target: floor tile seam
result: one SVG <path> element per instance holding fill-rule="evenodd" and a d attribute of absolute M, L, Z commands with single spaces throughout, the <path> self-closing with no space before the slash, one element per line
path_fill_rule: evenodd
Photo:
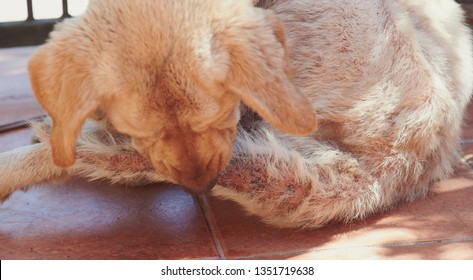
<path fill-rule="evenodd" d="M 446 244 L 454 243 L 467 242 L 473 241 L 473 236 L 467 236 L 469 237 L 447 238 L 427 240 L 409 241 L 405 241 L 386 243 L 371 244 L 352 246 L 343 246 L 337 247 L 337 246 L 321 249 L 315 249 L 309 251 L 324 251 L 338 249 L 345 249 L 368 248 L 386 248 L 405 247 L 423 245 Z"/>
<path fill-rule="evenodd" d="M 207 257 L 193 258 L 190 260 L 195 260 L 197 261 L 202 260 L 206 261 L 204 260 L 220 260 L 222 259 L 218 256 L 216 257 Z M 186 260 L 185 258 L 181 260 Z"/>
<path fill-rule="evenodd" d="M 374 244 L 368 245 L 332 247 L 319 249 L 305 250 L 266 253 L 243 256 L 234 259 L 252 259 L 259 258 L 263 259 L 270 256 L 280 256 L 282 257 L 322 252 L 335 251 L 366 248 L 397 248 L 428 245 L 441 245 L 457 243 L 469 242 L 473 241 L 473 237 L 461 237 L 463 238 L 441 239 L 425 241 L 401 242 L 381 244 Z"/>
<path fill-rule="evenodd" d="M 0 100 L 5 101 L 14 101 L 19 100 L 17 101 L 32 100 L 36 100 L 34 96 L 32 95 L 30 91 L 23 91 L 19 94 L 10 95 L 2 96 L 1 95 Z"/>
<path fill-rule="evenodd" d="M 473 144 L 473 138 L 465 138 L 461 140 L 460 139 L 460 144 L 463 145 Z"/>
<path fill-rule="evenodd" d="M 215 248 L 220 259 L 226 259 L 224 249 L 222 244 L 217 234 L 217 229 L 213 222 L 211 221 L 215 220 L 209 208 L 209 205 L 207 200 L 205 196 L 201 195 L 197 195 L 199 196 L 196 196 L 200 209 L 205 221 L 207 227 L 212 239 Z"/>
<path fill-rule="evenodd" d="M 403 242 L 390 243 L 375 245 L 371 245 L 368 247 L 379 247 L 379 246 L 387 248 L 405 247 L 423 245 L 430 245 L 443 244 L 441 245 L 456 243 L 469 242 L 473 241 L 473 236 L 469 237 L 464 237 L 439 239 L 421 241 Z"/>

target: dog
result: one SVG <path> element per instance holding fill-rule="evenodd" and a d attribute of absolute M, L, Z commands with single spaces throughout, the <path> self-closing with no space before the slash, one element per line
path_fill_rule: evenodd
<path fill-rule="evenodd" d="M 425 196 L 433 183 L 449 177 L 459 161 L 462 119 L 473 90 L 473 55 L 470 30 L 463 22 L 463 12 L 455 1 L 397 0 L 356 1 L 290 0 L 253 1 L 249 0 L 209 1 L 193 0 L 167 1 L 139 0 L 92 0 L 84 15 L 60 23 L 51 34 L 49 40 L 29 60 L 30 79 L 35 96 L 51 117 L 51 121 L 32 124 L 41 143 L 0 154 L 0 196 L 5 200 L 12 192 L 43 182 L 74 176 L 132 184 L 166 181 L 181 185 L 194 192 L 210 191 L 216 196 L 237 201 L 251 214 L 259 216 L 267 223 L 279 227 L 317 228 L 332 222 L 349 222 Z M 87 118 L 95 119 L 96 124 L 83 126 Z"/>

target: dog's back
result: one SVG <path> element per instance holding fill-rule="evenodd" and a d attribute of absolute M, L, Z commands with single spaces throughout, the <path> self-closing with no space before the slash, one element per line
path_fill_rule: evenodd
<path fill-rule="evenodd" d="M 341 149 L 356 155 L 371 174 L 381 174 L 384 182 L 403 182 L 427 180 L 421 184 L 429 184 L 450 174 L 457 160 L 463 113 L 473 91 L 473 64 L 470 31 L 462 22 L 462 11 L 459 5 L 453 1 L 378 1 L 374 3 L 361 1 L 322 1 L 295 0 L 291 1 L 277 1 L 272 8 L 286 24 L 293 68 L 297 71 L 296 84 L 309 98 L 319 114 L 320 125 L 317 138 L 335 143 Z"/>
<path fill-rule="evenodd" d="M 272 182 L 265 192 L 261 191 L 264 182 L 252 186 L 251 181 L 225 180 L 225 184 L 236 188 L 216 188 L 215 194 L 238 201 L 250 212 L 265 218 L 267 222 L 280 226 L 319 226 L 333 220 L 351 220 L 392 206 L 399 203 L 425 196 L 432 184 L 451 175 L 459 159 L 462 119 L 473 90 L 473 58 L 470 29 L 464 25 L 462 11 L 459 5 L 453 1 L 343 1 L 282 0 L 273 2 L 271 7 L 285 24 L 296 84 L 311 101 L 318 114 L 319 127 L 314 139 L 309 137 L 293 137 L 273 131 L 260 134 L 257 141 L 247 138 L 236 145 L 238 151 L 266 151 L 264 146 L 271 147 L 272 155 L 252 168 L 266 167 L 265 183 Z M 296 180 L 286 181 L 288 169 Z M 300 181 L 297 191 L 290 187 Z M 291 151 L 299 151 L 296 157 Z"/>

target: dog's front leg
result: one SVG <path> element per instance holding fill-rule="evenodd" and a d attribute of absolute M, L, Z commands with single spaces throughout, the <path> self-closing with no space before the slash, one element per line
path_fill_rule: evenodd
<path fill-rule="evenodd" d="M 163 181 L 153 168 L 150 162 L 133 149 L 127 139 L 115 133 L 99 127 L 92 127 L 92 129 L 86 129 L 77 144 L 76 161 L 71 167 L 65 169 L 57 166 L 53 163 L 51 148 L 49 141 L 50 126 L 48 121 L 44 121 L 32 124 L 37 137 L 41 142 L 33 145 L 20 148 L 0 154 L 0 201 L 7 199 L 10 194 L 19 189 L 25 190 L 34 185 L 53 182 L 59 179 L 66 179 L 70 177 L 82 177 L 89 180 L 102 180 L 114 183 L 137 185 Z"/>
<path fill-rule="evenodd" d="M 154 169 L 150 161 L 142 156 L 129 145 L 113 145 L 96 142 L 94 143 L 82 141 L 77 148 L 77 161 L 69 170 L 71 174 L 91 180 L 103 180 L 115 183 L 134 185 L 139 185 L 164 181 L 158 173 Z"/>

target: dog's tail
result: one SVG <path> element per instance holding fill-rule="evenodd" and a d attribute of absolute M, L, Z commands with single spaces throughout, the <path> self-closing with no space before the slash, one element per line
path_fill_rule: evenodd
<path fill-rule="evenodd" d="M 32 145 L 23 147 L 10 151 L 4 153 L 0 153 L 0 201 L 2 201 L 9 197 L 10 194 L 19 189 L 23 189 L 24 190 L 33 185 L 58 179 L 68 175 L 67 170 L 58 167 L 54 165 L 51 156 L 50 146 L 44 143 L 39 143 Z"/>
<path fill-rule="evenodd" d="M 374 163 L 371 168 L 352 154 L 344 152 L 329 144 L 312 139 L 289 138 L 277 139 L 272 132 L 255 137 L 239 135 L 234 150 L 236 154 L 226 170 L 222 175 L 218 185 L 212 190 L 215 196 L 236 201 L 240 204 L 251 214 L 261 217 L 266 223 L 280 227 L 316 228 L 335 221 L 349 222 L 391 207 L 398 203 L 412 200 L 426 195 L 432 178 L 421 179 L 421 175 L 426 167 L 405 155 L 400 155 L 395 159 L 386 159 L 376 167 Z"/>

